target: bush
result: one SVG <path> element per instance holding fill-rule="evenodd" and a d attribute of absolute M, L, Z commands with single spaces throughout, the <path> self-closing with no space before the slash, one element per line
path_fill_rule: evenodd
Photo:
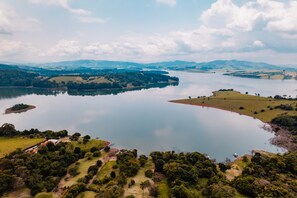
<path fill-rule="evenodd" d="M 103 162 L 100 160 L 99 159 L 96 163 L 97 166 L 100 167 L 102 166 Z"/>
<path fill-rule="evenodd" d="M 113 170 L 110 174 L 111 179 L 112 178 L 116 178 L 116 174 Z"/>
<path fill-rule="evenodd" d="M 79 174 L 78 170 L 78 166 L 74 166 L 70 168 L 69 167 L 68 173 L 73 177 Z"/>
<path fill-rule="evenodd" d="M 96 151 L 93 153 L 93 157 L 100 157 L 101 155 L 100 151 Z"/>
<path fill-rule="evenodd" d="M 99 148 L 97 147 L 93 147 L 89 150 L 93 153 L 96 151 L 99 151 Z"/>
<path fill-rule="evenodd" d="M 152 178 L 153 176 L 153 171 L 151 170 L 146 170 L 145 172 L 145 176 L 149 178 Z"/>
<path fill-rule="evenodd" d="M 88 159 L 89 160 L 91 160 L 93 155 L 91 152 L 87 152 L 84 157 Z"/>

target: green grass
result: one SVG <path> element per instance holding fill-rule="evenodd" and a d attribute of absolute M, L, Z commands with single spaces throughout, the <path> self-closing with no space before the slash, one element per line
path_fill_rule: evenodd
<path fill-rule="evenodd" d="M 98 83 L 96 84 L 105 83 L 109 83 L 111 82 L 107 79 L 103 77 L 98 76 L 94 76 L 87 78 L 89 79 L 84 79 L 80 76 L 57 76 L 59 77 L 54 77 L 49 80 L 50 81 L 57 81 L 55 82 L 60 83 L 65 82 L 63 83 L 73 82 L 85 84 L 88 83 Z"/>
<path fill-rule="evenodd" d="M 79 198 L 95 198 L 96 197 L 96 193 L 92 191 L 88 191 L 81 193 L 76 197 Z"/>
<path fill-rule="evenodd" d="M 134 183 L 136 184 L 129 188 L 128 185 L 125 185 L 124 189 L 125 191 L 124 196 L 133 195 L 136 197 L 143 197 L 144 194 L 144 197 L 149 197 L 149 193 L 147 188 L 143 191 L 140 186 L 141 183 L 147 180 L 149 180 L 152 185 L 154 184 L 153 180 L 149 178 L 145 177 L 145 171 L 149 169 L 153 169 L 154 167 L 153 163 L 151 159 L 149 159 L 145 165 L 145 166 L 143 167 L 138 171 L 137 175 L 129 179 L 128 182 L 128 184 L 131 180 L 132 179 L 136 182 Z"/>
<path fill-rule="evenodd" d="M 223 91 L 221 92 L 214 92 L 214 95 L 209 97 L 203 98 L 197 98 L 177 100 L 171 101 L 172 102 L 186 104 L 194 105 L 211 107 L 220 109 L 234 112 L 256 118 L 264 122 L 269 122 L 273 119 L 283 114 L 292 115 L 297 115 L 297 111 L 295 109 L 297 107 L 297 101 L 282 100 L 278 100 L 270 98 L 256 96 L 244 94 L 239 93 L 241 92 L 229 91 Z M 290 111 L 287 111 L 279 109 L 274 109 L 277 106 L 283 104 L 288 104 L 292 106 L 294 110 Z M 243 109 L 239 108 L 243 107 Z M 260 111 L 264 110 L 264 112 Z"/>
<path fill-rule="evenodd" d="M 88 168 L 91 166 L 96 164 L 97 160 L 98 160 L 102 157 L 94 157 L 90 160 L 85 159 L 87 158 L 80 159 L 78 162 L 79 163 L 78 167 L 78 170 L 79 174 L 74 177 L 70 178 L 69 180 L 65 182 L 63 186 L 67 187 L 68 185 L 69 187 L 71 186 L 78 183 L 78 179 L 82 178 L 88 174 Z M 71 167 L 76 165 L 77 164 L 72 164 Z"/>
<path fill-rule="evenodd" d="M 29 138 L 21 137 L 7 138 L 1 137 L 0 140 L 0 158 L 1 158 L 10 153 L 14 151 L 18 148 L 23 149 L 33 146 L 45 140 L 42 138 Z"/>
<path fill-rule="evenodd" d="M 117 164 L 116 163 L 116 161 L 110 161 L 106 163 L 105 163 L 99 172 L 96 177 L 96 179 L 102 179 L 106 176 L 110 176 L 110 173 L 113 171 L 115 171 L 117 175 L 119 171 L 117 170 L 119 169 L 112 169 L 113 165 Z"/>
<path fill-rule="evenodd" d="M 34 198 L 55 198 L 54 194 L 52 193 L 40 192 L 42 193 L 38 193 L 37 196 L 36 194 Z"/>
<path fill-rule="evenodd" d="M 158 198 L 169 198 L 169 189 L 168 185 L 166 181 L 163 181 L 158 184 L 159 193 Z"/>
<path fill-rule="evenodd" d="M 70 142 L 67 146 L 67 149 L 74 149 L 76 147 L 80 147 L 82 151 L 83 150 L 88 152 L 93 147 L 97 147 L 101 148 L 104 147 L 104 146 L 106 142 L 103 140 L 97 140 L 93 139 L 91 140 L 85 144 L 81 141 L 83 140 L 75 141 Z"/>

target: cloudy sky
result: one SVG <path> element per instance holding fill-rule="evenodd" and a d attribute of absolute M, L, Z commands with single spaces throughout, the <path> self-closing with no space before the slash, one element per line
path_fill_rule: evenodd
<path fill-rule="evenodd" d="M 21 62 L 42 62 L 79 59 L 119 60 L 145 62 L 163 61 L 172 60 L 205 61 L 219 59 L 235 59 L 267 62 L 277 64 L 297 64 L 297 0 L 291 0 L 158 0 L 0 0 L 0 61 Z"/>

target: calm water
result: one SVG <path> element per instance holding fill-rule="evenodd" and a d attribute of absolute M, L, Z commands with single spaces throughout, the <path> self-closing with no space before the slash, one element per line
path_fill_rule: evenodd
<path fill-rule="evenodd" d="M 296 97 L 297 81 L 292 81 L 247 79 L 225 76 L 218 74 L 201 74 L 181 72 L 170 72 L 181 79 L 179 86 L 128 92 L 116 95 L 82 96 L 70 96 L 66 93 L 53 95 L 41 95 L 28 90 L 17 90 L 5 91 L 0 89 L 0 112 L 17 103 L 25 103 L 37 106 L 37 108 L 22 114 L 0 115 L 0 124 L 7 122 L 12 123 L 20 130 L 34 128 L 42 130 L 50 129 L 55 130 L 68 129 L 71 133 L 78 132 L 109 140 L 119 148 L 137 148 L 140 153 L 148 153 L 154 150 L 199 151 L 219 160 L 223 160 L 227 157 L 232 158 L 232 153 L 244 154 L 253 149 L 263 149 L 279 153 L 281 150 L 269 144 L 269 139 L 273 137 L 271 133 L 264 131 L 261 127 L 263 123 L 255 119 L 229 112 L 209 108 L 169 103 L 168 100 L 183 98 L 190 96 L 195 97 L 199 95 L 210 95 L 212 91 L 224 88 L 233 88 L 242 92 L 257 93 L 267 96 L 279 94 L 286 94 Z"/>

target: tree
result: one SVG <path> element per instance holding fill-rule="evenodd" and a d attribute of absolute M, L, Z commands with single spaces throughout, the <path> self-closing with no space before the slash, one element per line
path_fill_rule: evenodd
<path fill-rule="evenodd" d="M 5 192 L 13 190 L 14 178 L 13 176 L 6 174 L 1 173 L 0 176 L 0 195 L 4 193 Z"/>
<path fill-rule="evenodd" d="M 85 144 L 92 138 L 88 135 L 87 135 L 83 137 L 83 143 Z"/>
<path fill-rule="evenodd" d="M 157 172 L 163 172 L 163 167 L 165 163 L 165 161 L 161 159 L 157 159 L 155 163 L 155 168 Z"/>
<path fill-rule="evenodd" d="M 115 171 L 112 171 L 110 174 L 110 175 L 112 178 L 116 178 L 116 174 Z"/>
<path fill-rule="evenodd" d="M 14 136 L 18 134 L 18 132 L 16 130 L 14 125 L 13 124 L 5 123 L 0 127 L 0 136 Z"/>
<path fill-rule="evenodd" d="M 74 133 L 70 138 L 71 141 L 77 141 L 81 135 L 80 133 Z"/>

